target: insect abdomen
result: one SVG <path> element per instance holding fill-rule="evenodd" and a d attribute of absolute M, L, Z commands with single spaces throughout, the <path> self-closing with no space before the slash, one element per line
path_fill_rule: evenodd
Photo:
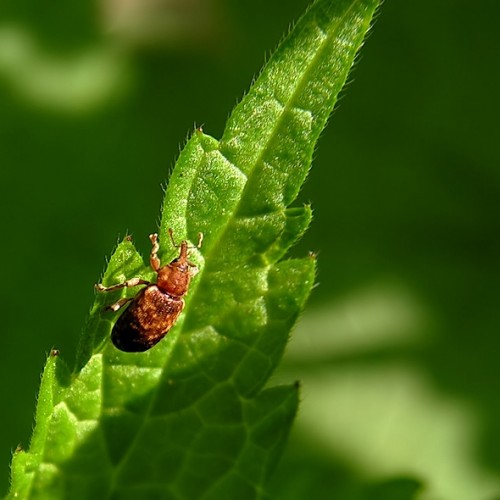
<path fill-rule="evenodd" d="M 111 339 L 114 345 L 119 349 L 126 352 L 142 352 L 149 349 L 161 340 L 165 336 L 176 321 L 184 306 L 184 300 L 180 298 L 175 298 L 159 290 L 156 285 L 150 285 L 139 292 L 130 305 L 118 319 L 112 331 Z"/>

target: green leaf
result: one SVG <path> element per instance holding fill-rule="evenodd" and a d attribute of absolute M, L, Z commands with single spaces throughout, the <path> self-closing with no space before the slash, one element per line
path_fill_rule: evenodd
<path fill-rule="evenodd" d="M 12 465 L 11 498 L 146 498 L 187 499 L 260 498 L 265 495 L 266 481 L 282 451 L 297 408 L 298 386 L 264 387 L 279 362 L 291 330 L 314 284 L 315 258 L 281 260 L 292 244 L 304 233 L 312 217 L 309 206 L 288 208 L 296 197 L 310 167 L 313 151 L 376 9 L 377 0 L 321 0 L 314 4 L 282 43 L 244 99 L 233 111 L 220 143 L 197 129 L 182 151 L 166 191 L 160 230 L 162 263 L 168 263 L 178 252 L 167 238 L 167 229 L 173 227 L 175 238 L 196 242 L 198 232 L 204 232 L 204 246 L 189 256 L 200 267 L 186 298 L 186 309 L 166 338 L 146 353 L 122 353 L 108 341 L 117 314 L 102 311 L 104 306 L 117 300 L 118 293 L 99 294 L 85 326 L 74 372 L 70 375 L 55 352 L 48 358 L 39 394 L 35 429 L 29 451 L 16 451 Z M 134 277 L 155 278 L 128 238 L 123 240 L 112 257 L 102 280 L 106 286 Z M 129 289 L 126 294 L 133 296 L 138 290 Z"/>

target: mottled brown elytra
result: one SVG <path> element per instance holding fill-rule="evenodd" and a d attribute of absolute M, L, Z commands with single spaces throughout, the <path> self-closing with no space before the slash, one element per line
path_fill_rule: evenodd
<path fill-rule="evenodd" d="M 188 260 L 188 248 L 201 248 L 203 234 L 199 233 L 197 247 L 188 247 L 187 241 L 182 241 L 180 245 L 176 245 L 173 236 L 173 231 L 169 229 L 169 235 L 174 246 L 181 249 L 178 257 L 165 266 L 161 266 L 160 260 L 157 254 L 159 247 L 157 234 L 150 234 L 152 248 L 150 258 L 150 265 L 157 275 L 156 284 L 139 278 L 131 278 L 123 283 L 105 287 L 100 283 L 95 286 L 99 292 L 104 292 L 143 285 L 147 285 L 133 298 L 122 298 L 115 303 L 105 309 L 115 312 L 130 302 L 127 308 L 114 325 L 111 336 L 113 344 L 119 349 L 126 352 L 143 352 L 157 344 L 168 332 L 176 322 L 185 305 L 183 297 L 187 293 L 191 279 L 197 270 L 196 266 Z"/>

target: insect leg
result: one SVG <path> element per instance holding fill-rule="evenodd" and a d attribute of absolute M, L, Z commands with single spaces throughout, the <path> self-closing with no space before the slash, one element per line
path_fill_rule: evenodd
<path fill-rule="evenodd" d="M 116 290 L 124 288 L 128 288 L 140 285 L 149 285 L 151 282 L 144 280 L 140 278 L 132 278 L 122 283 L 118 284 L 108 287 L 106 287 L 101 284 L 96 284 L 95 287 L 97 291 L 102 292 L 107 292 Z"/>
<path fill-rule="evenodd" d="M 158 270 L 161 266 L 160 260 L 157 254 L 158 250 L 159 252 L 158 236 L 156 233 L 149 235 L 150 241 L 151 239 L 152 247 L 150 257 L 150 264 L 152 269 L 156 272 L 158 271 Z"/>
<path fill-rule="evenodd" d="M 118 311 L 119 309 L 129 302 L 133 300 L 133 296 L 132 298 L 127 298 L 125 297 L 120 299 L 116 302 L 106 307 L 106 310 L 110 310 L 114 312 Z"/>

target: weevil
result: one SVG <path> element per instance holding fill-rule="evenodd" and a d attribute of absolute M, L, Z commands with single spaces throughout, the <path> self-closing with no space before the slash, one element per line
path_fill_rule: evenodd
<path fill-rule="evenodd" d="M 162 266 L 158 254 L 159 248 L 157 233 L 149 235 L 152 245 L 150 257 L 150 266 L 156 274 L 156 282 L 151 282 L 138 278 L 132 278 L 122 283 L 107 287 L 100 284 L 95 285 L 96 290 L 100 292 L 114 291 L 119 289 L 145 285 L 134 297 L 121 299 L 105 309 L 116 312 L 127 304 L 128 306 L 116 322 L 112 330 L 111 337 L 112 343 L 119 349 L 126 352 L 143 352 L 153 347 L 164 337 L 176 322 L 185 305 L 184 297 L 188 291 L 191 279 L 197 271 L 197 266 L 188 260 L 188 248 L 200 248 L 203 240 L 203 234 L 199 233 L 197 247 L 189 247 L 187 241 L 182 241 L 179 246 L 174 241 L 172 228 L 168 230 L 169 235 L 174 247 L 180 248 L 179 256 L 166 265 Z"/>

